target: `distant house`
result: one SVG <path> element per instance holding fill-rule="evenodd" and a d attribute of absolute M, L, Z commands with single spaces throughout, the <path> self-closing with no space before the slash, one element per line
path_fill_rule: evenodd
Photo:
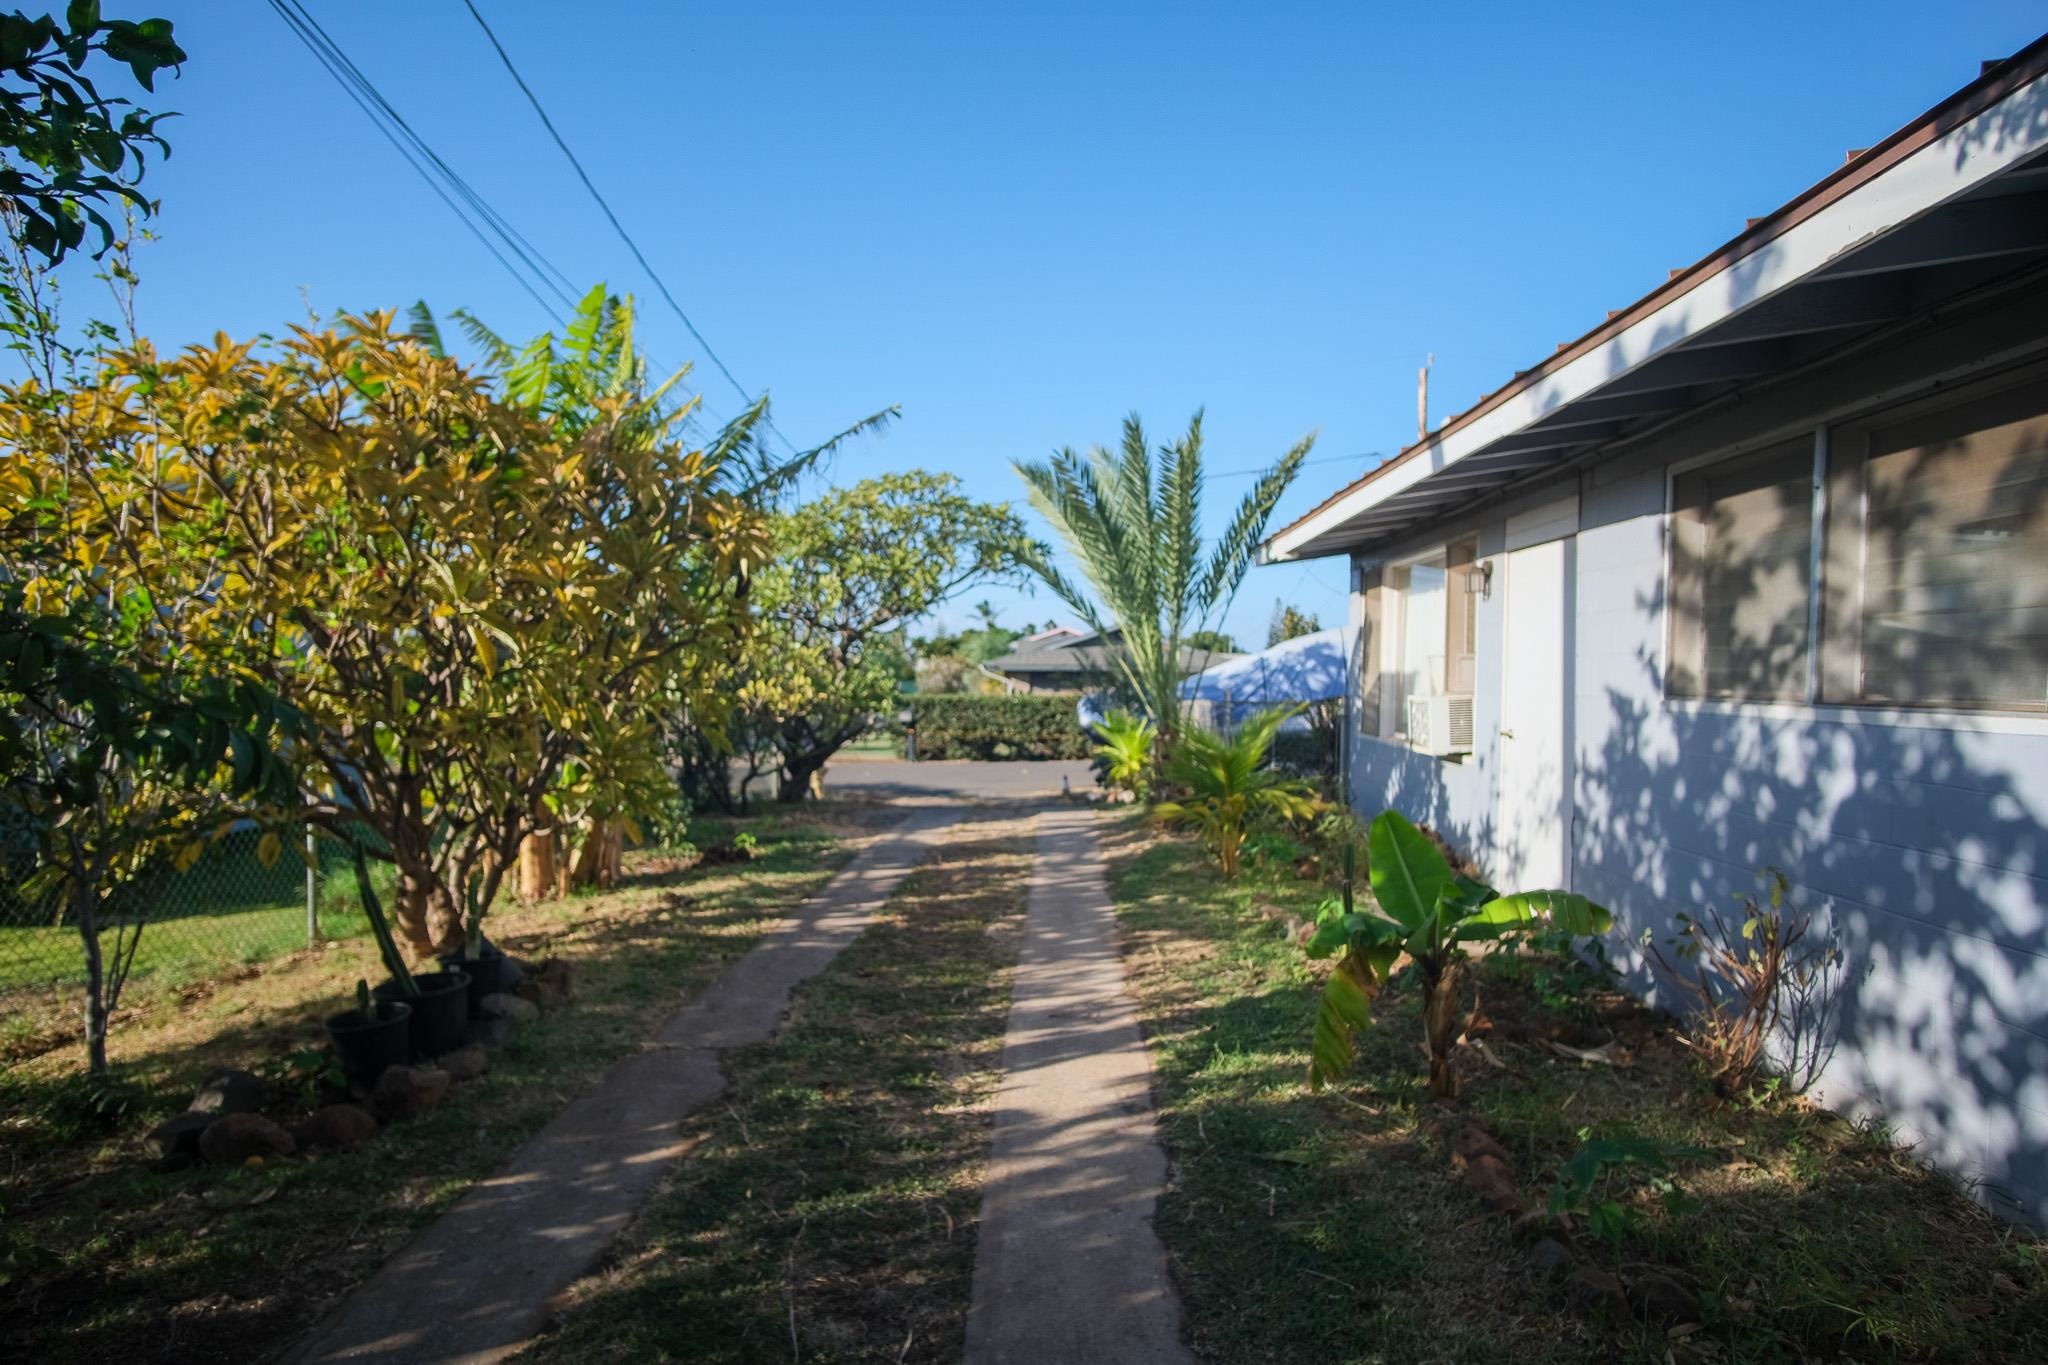
<path fill-rule="evenodd" d="M 1000 674 L 1015 691 L 1035 692 L 1084 692 L 1114 685 L 1117 680 L 1114 653 L 1122 632 L 1114 628 L 1105 635 L 1060 626 L 1015 641 L 1010 652 L 983 665 L 985 671 Z M 1196 673 L 1211 665 L 1238 657 L 1234 654 L 1182 646 L 1182 674 Z"/>
<path fill-rule="evenodd" d="M 1346 720 L 1349 800 L 1366 816 L 1392 806 L 1431 824 L 1506 887 L 1568 887 L 1610 905 L 1619 919 L 1607 951 L 1649 999 L 1666 999 L 1638 944 L 1671 933 L 1676 912 L 1727 906 L 1774 865 L 1845 954 L 1804 1024 L 1822 1100 L 1851 1112 L 1879 1114 L 2005 1213 L 2048 1223 L 2048 39 L 2042 39 L 1964 88 L 1556 351 L 1267 540 L 1265 563 L 1347 557 L 1355 646 Z"/>

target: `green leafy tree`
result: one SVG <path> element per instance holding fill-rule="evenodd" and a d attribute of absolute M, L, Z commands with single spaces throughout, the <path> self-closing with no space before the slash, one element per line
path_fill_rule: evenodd
<path fill-rule="evenodd" d="M 1454 870 L 1436 843 L 1399 813 L 1389 809 L 1374 819 L 1368 835 L 1369 873 L 1376 909 L 1362 909 L 1353 902 L 1350 845 L 1345 846 L 1346 873 L 1341 896 L 1323 904 L 1307 952 L 1313 958 L 1339 957 L 1326 982 L 1315 1024 L 1310 1079 L 1317 1088 L 1348 1073 L 1354 1057 L 1353 1030 L 1370 1026 L 1372 1003 L 1405 957 L 1415 966 L 1422 987 L 1425 1048 L 1432 1094 L 1452 1098 L 1460 1088 L 1452 1050 L 1468 1016 L 1460 1008 L 1460 991 L 1468 964 L 1466 944 L 1537 932 L 1559 932 L 1575 936 L 1603 933 L 1612 925 L 1609 912 L 1582 896 L 1552 889 L 1504 895 Z"/>
<path fill-rule="evenodd" d="M 107 212 L 129 209 L 146 216 L 154 207 L 138 188 L 150 149 L 168 155 L 169 146 L 155 129 L 163 117 L 102 93 L 85 68 L 95 55 L 126 66 L 144 90 L 153 91 L 156 72 L 182 63 L 187 56 L 174 40 L 172 22 L 159 18 L 136 21 L 102 19 L 98 0 L 73 0 L 61 22 L 52 16 L 0 15 L 0 209 L 9 219 L 9 236 L 53 265 L 82 244 L 89 226 L 98 230 L 102 252 L 120 235 Z"/>
<path fill-rule="evenodd" d="M 1219 654 L 1234 654 L 1240 652 L 1234 638 L 1223 631 L 1206 629 L 1191 632 L 1184 642 L 1190 649 Z"/>
<path fill-rule="evenodd" d="M 1303 612 L 1291 605 L 1276 600 L 1273 617 L 1269 626 L 1266 644 L 1268 649 L 1286 641 L 1318 632 L 1322 628 L 1316 615 Z"/>
<path fill-rule="evenodd" d="M 1214 855 L 1226 880 L 1236 878 L 1246 837 L 1263 820 L 1298 822 L 1312 818 L 1322 806 L 1309 785 L 1278 772 L 1269 762 L 1273 741 L 1281 726 L 1300 710 L 1281 706 L 1250 717 L 1227 739 L 1199 727 L 1186 728 L 1165 763 L 1165 781 L 1181 795 L 1154 808 L 1156 817 L 1166 822 L 1195 827 Z"/>
<path fill-rule="evenodd" d="M 874 478 L 830 492 L 773 520 L 773 554 L 751 585 L 759 626 L 729 687 L 738 707 L 724 738 L 731 753 L 772 752 L 782 801 L 799 801 L 810 791 L 812 779 L 839 749 L 866 731 L 876 713 L 893 706 L 901 670 L 896 647 L 898 630 L 970 584 L 1014 576 L 1022 526 L 1008 510 L 964 497 L 952 475 L 913 471 Z"/>
<path fill-rule="evenodd" d="M 1220 539 L 1206 553 L 1200 529 L 1203 443 L 1199 411 L 1181 438 L 1157 449 L 1158 465 L 1136 414 L 1126 419 L 1119 451 L 1096 447 L 1084 456 L 1066 448 L 1045 462 L 1015 464 L 1036 510 L 1047 519 L 1080 568 L 1087 591 L 1054 562 L 1051 547 L 1033 544 L 1024 549 L 1023 562 L 1095 630 L 1106 633 L 1112 620 L 1122 633 L 1115 661 L 1122 682 L 1157 727 L 1169 751 L 1180 732 L 1181 649 L 1195 633 L 1211 626 L 1233 598 L 1271 514 L 1313 445 L 1313 434 L 1296 444 L 1258 481 L 1237 507 Z"/>

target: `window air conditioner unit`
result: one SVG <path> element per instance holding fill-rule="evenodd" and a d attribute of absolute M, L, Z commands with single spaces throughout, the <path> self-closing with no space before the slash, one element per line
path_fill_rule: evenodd
<path fill-rule="evenodd" d="M 1442 694 L 1407 698 L 1406 732 L 1409 743 L 1417 751 L 1439 755 L 1470 752 L 1472 748 L 1473 720 L 1473 697 L 1469 694 Z"/>

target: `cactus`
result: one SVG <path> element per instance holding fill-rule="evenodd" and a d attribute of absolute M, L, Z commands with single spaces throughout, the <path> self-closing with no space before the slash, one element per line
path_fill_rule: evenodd
<path fill-rule="evenodd" d="M 370 923 L 386 968 L 408 998 L 418 997 L 419 990 L 392 935 L 390 927 L 371 882 L 365 855 L 360 844 L 351 843 L 351 848 L 359 892 L 365 914 Z"/>
<path fill-rule="evenodd" d="M 359 978 L 356 984 L 356 998 L 358 1015 L 366 1023 L 375 1022 L 379 1016 L 371 996 L 367 981 Z"/>

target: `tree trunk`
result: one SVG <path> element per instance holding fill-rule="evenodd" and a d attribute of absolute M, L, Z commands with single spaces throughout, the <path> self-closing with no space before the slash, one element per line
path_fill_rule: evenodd
<path fill-rule="evenodd" d="M 608 889 L 616 884 L 621 873 L 624 832 L 623 826 L 616 822 L 594 819 L 588 825 L 574 857 L 569 863 L 566 880 L 570 886 L 596 886 Z"/>
<path fill-rule="evenodd" d="M 798 803 L 815 794 L 814 781 L 824 766 L 824 760 L 806 758 L 799 760 L 785 759 L 778 775 L 777 799 L 779 803 L 788 804 Z"/>
<path fill-rule="evenodd" d="M 395 927 L 416 960 L 459 950 L 463 942 L 463 911 L 451 891 L 443 884 L 430 863 L 420 864 L 409 859 L 398 862 L 393 912 Z"/>
<path fill-rule="evenodd" d="M 1422 963 L 1423 1001 L 1426 1050 L 1429 1064 L 1429 1085 L 1432 1094 L 1441 1099 L 1455 1099 L 1461 1086 L 1452 1051 L 1467 1020 L 1458 1007 L 1459 990 L 1465 974 L 1462 959 L 1453 958 L 1434 970 Z"/>
<path fill-rule="evenodd" d="M 545 827 L 525 837 L 521 843 L 518 865 L 518 894 L 522 900 L 530 903 L 544 900 L 554 894 L 556 881 L 555 833 L 552 827 Z"/>
<path fill-rule="evenodd" d="M 109 1013 L 105 998 L 106 975 L 98 928 L 96 895 L 90 886 L 79 885 L 72 889 L 73 915 L 83 941 L 87 977 L 84 1012 L 85 1038 L 90 1072 L 98 1076 L 108 1070 L 107 1039 Z"/>

